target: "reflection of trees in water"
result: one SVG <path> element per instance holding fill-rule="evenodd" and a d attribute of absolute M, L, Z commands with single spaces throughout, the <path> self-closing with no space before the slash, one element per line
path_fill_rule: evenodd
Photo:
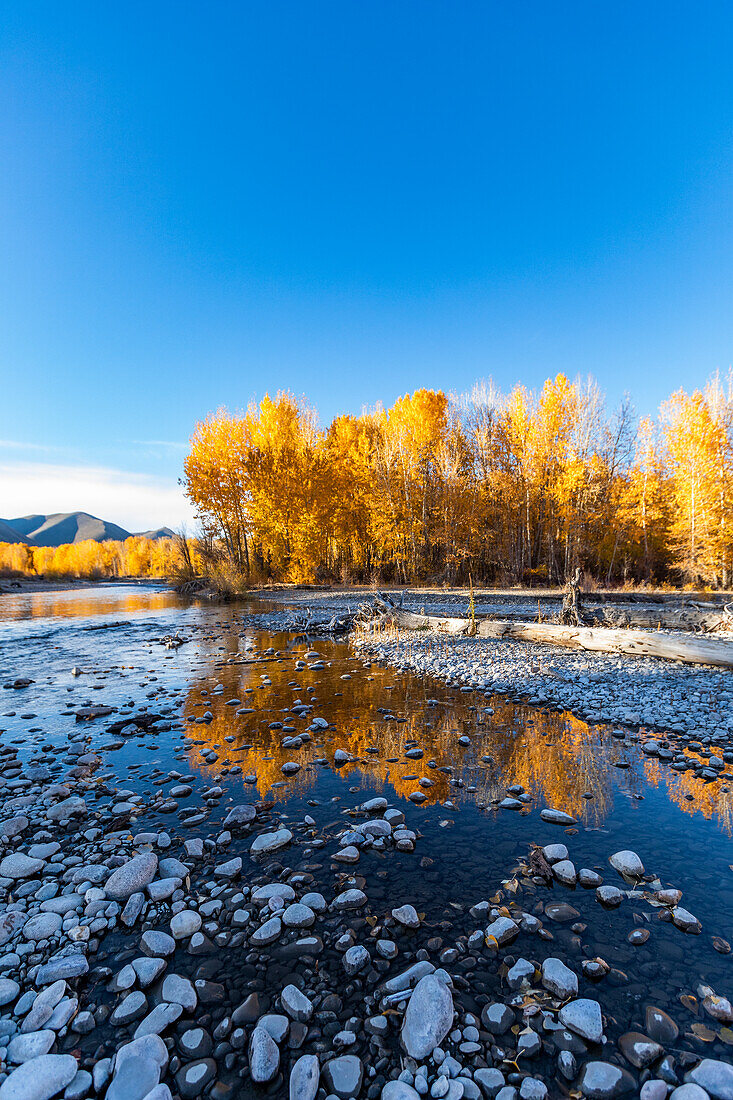
<path fill-rule="evenodd" d="M 733 792 L 721 790 L 720 782 L 707 782 L 690 772 L 676 772 L 662 765 L 658 759 L 650 758 L 644 762 L 644 772 L 646 780 L 654 787 L 660 787 L 663 782 L 671 802 L 688 815 L 700 813 L 708 820 L 716 819 L 729 836 L 733 835 Z M 695 759 L 705 760 L 692 753 L 687 753 Z M 687 796 L 692 796 L 691 802 Z"/>
<path fill-rule="evenodd" d="M 364 773 L 375 784 L 387 784 L 403 799 L 419 788 L 418 779 L 428 777 L 434 785 L 423 789 L 429 803 L 470 798 L 481 803 L 504 797 L 506 786 L 516 783 L 554 807 L 592 822 L 602 821 L 611 810 L 614 780 L 610 763 L 625 751 L 606 731 L 586 724 L 569 713 L 544 712 L 493 699 L 494 715 L 450 695 L 436 706 L 426 705 L 430 688 L 417 678 L 377 668 L 365 669 L 341 648 L 327 669 L 294 671 L 293 657 L 302 656 L 302 650 L 280 660 L 243 665 L 223 664 L 217 668 L 225 691 L 220 697 L 202 696 L 199 687 L 190 690 L 185 713 L 214 712 L 213 722 L 188 726 L 187 737 L 204 742 L 189 749 L 190 764 L 212 776 L 234 763 L 257 776 L 256 789 L 261 798 L 273 793 L 273 784 L 283 781 L 282 767 L 288 760 L 301 764 L 301 771 L 286 780 L 288 793 L 305 795 L 318 778 L 316 759 L 325 757 L 332 765 L 335 751 L 340 748 L 360 759 L 339 769 L 343 776 Z M 336 729 L 311 734 L 312 741 L 295 750 L 282 747 L 283 731 L 267 728 L 275 720 L 304 731 L 314 714 L 326 718 Z M 288 717 L 286 707 L 296 699 L 309 702 L 308 686 L 313 686 L 318 701 L 306 720 Z M 252 715 L 239 715 L 225 701 L 234 696 L 256 709 Z M 404 760 L 404 751 L 415 741 L 425 754 L 422 760 Z M 211 767 L 198 752 L 204 746 L 217 752 L 220 759 Z M 380 706 L 407 720 L 402 722 L 384 720 Z M 221 661 L 222 636 L 210 638 Z M 449 783 L 452 776 L 461 779 L 470 792 Z M 469 746 L 460 745 L 458 738 L 465 733 L 471 738 Z M 260 688 L 263 674 L 272 678 L 272 685 Z M 268 637 L 256 639 L 260 648 L 272 643 Z M 353 679 L 342 682 L 341 674 L 348 669 Z M 229 651 L 236 647 L 236 637 L 231 637 Z M 438 770 L 451 767 L 451 774 Z"/>
<path fill-rule="evenodd" d="M 118 588 L 96 596 L 93 591 L 87 594 L 73 589 L 59 592 L 39 592 L 10 594 L 3 608 L 3 618 L 13 620 L 43 618 L 82 618 L 113 613 L 130 614 L 141 611 L 153 611 L 175 606 L 180 602 L 176 594 L 168 590 L 153 591 L 146 589 L 124 591 Z"/>

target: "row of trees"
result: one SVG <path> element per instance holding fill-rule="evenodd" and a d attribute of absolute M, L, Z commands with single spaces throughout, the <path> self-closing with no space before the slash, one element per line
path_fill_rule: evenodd
<path fill-rule="evenodd" d="M 181 539 L 152 539 L 134 536 L 122 541 L 109 540 L 102 542 L 90 540 L 53 547 L 36 547 L 24 544 L 0 543 L 0 574 L 50 577 L 55 578 L 85 578 L 96 579 L 120 577 L 170 577 L 179 575 L 182 571 L 183 559 Z M 195 553 L 195 545 L 188 543 L 188 554 Z"/>
<path fill-rule="evenodd" d="M 197 424 L 185 464 L 185 487 L 202 523 L 204 556 L 247 580 L 464 581 L 563 583 L 578 564 L 602 583 L 673 580 L 727 586 L 733 565 L 733 386 L 715 377 L 702 392 L 673 394 L 662 406 L 658 420 L 636 420 L 628 400 L 610 415 L 593 380 L 571 382 L 560 374 L 535 393 L 518 384 L 508 396 L 484 382 L 460 397 L 423 389 L 399 399 L 392 408 L 340 416 L 320 431 L 313 408 L 283 392 L 238 415 L 221 410 Z"/>

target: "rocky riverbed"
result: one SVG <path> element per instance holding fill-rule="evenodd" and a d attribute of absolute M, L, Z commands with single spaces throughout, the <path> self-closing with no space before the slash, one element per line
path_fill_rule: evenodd
<path fill-rule="evenodd" d="M 266 631 L 270 608 L 199 608 L 156 596 L 150 607 L 100 603 L 78 615 L 24 615 L 16 601 L 0 631 L 4 686 L 0 706 L 0 1100 L 274 1096 L 414 1100 L 415 1096 L 509 1100 L 572 1096 L 732 1100 L 733 1010 L 730 1003 L 731 886 L 729 678 L 699 669 L 695 705 L 670 681 L 644 674 L 678 721 L 646 720 L 649 694 L 585 664 L 562 699 L 521 685 L 516 671 L 539 658 L 520 650 L 479 659 L 458 639 L 432 652 L 410 641 L 362 642 L 357 652 L 331 642 Z M 596 690 L 626 706 L 627 719 L 588 704 Z"/>

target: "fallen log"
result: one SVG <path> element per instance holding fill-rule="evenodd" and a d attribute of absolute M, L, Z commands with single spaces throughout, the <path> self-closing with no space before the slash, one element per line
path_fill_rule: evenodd
<path fill-rule="evenodd" d="M 690 605 L 684 605 L 678 608 L 638 607 L 626 609 L 615 607 L 588 608 L 589 625 L 617 627 L 653 628 L 711 633 L 727 630 L 733 630 L 733 617 L 728 606 L 718 609 L 713 609 Z"/>
<path fill-rule="evenodd" d="M 698 635 L 685 636 L 635 630 L 569 626 L 551 623 L 525 623 L 502 620 L 478 620 L 450 617 L 445 618 L 414 613 L 396 607 L 388 597 L 377 596 L 374 603 L 384 620 L 406 630 L 432 630 L 453 635 L 466 635 L 474 633 L 483 638 L 507 638 L 513 640 L 581 649 L 592 652 L 605 652 L 636 656 L 650 656 L 693 664 L 706 664 L 733 669 L 733 642 L 703 638 Z"/>

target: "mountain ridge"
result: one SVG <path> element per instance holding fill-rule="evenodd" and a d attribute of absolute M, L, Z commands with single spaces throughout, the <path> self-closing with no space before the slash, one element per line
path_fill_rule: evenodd
<path fill-rule="evenodd" d="M 108 540 L 123 541 L 134 534 L 114 523 L 82 511 L 65 513 L 35 514 L 8 519 L 0 519 L 0 541 L 23 543 L 33 546 L 53 547 L 90 540 L 100 542 Z M 136 532 L 136 536 L 154 539 L 172 537 L 173 531 L 167 526 L 143 532 Z"/>

